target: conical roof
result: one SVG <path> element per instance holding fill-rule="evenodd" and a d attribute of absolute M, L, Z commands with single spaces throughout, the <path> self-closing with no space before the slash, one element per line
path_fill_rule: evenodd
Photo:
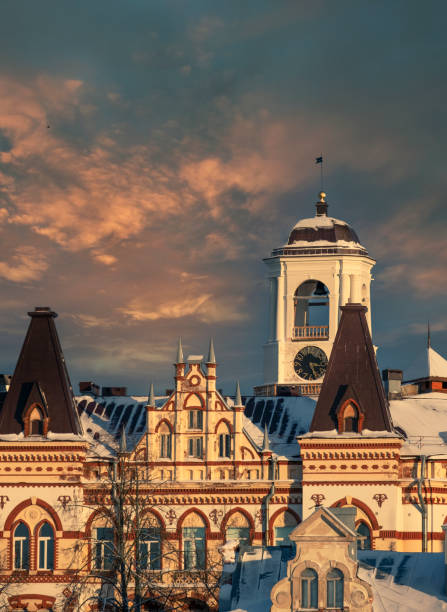
<path fill-rule="evenodd" d="M 345 401 L 352 398 L 359 406 L 364 416 L 363 429 L 374 431 L 385 431 L 392 432 L 393 428 L 388 403 L 386 399 L 365 314 L 367 308 L 360 304 L 350 304 L 341 307 L 342 315 L 332 350 L 327 370 L 309 432 L 324 431 L 330 431 L 337 428 L 337 414 Z"/>
<path fill-rule="evenodd" d="M 404 371 L 404 380 L 409 381 L 421 379 L 426 379 L 431 377 L 438 378 L 447 378 L 447 360 L 430 346 L 427 347 L 424 353 L 418 356 L 417 360 L 413 362 L 409 368 Z"/>
<path fill-rule="evenodd" d="M 29 313 L 31 320 L 7 395 L 0 413 L 0 434 L 20 433 L 24 430 L 23 415 L 32 403 L 39 403 L 47 413 L 49 418 L 48 431 L 61 434 L 81 434 L 82 432 L 74 402 L 72 389 L 54 321 L 57 314 L 46 307 L 40 307 Z"/>

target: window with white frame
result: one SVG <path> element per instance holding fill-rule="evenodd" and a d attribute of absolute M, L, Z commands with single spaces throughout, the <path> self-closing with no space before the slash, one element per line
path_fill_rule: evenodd
<path fill-rule="evenodd" d="M 203 411 L 201 410 L 189 410 L 188 421 L 188 428 L 191 429 L 198 429 L 202 430 L 203 428 Z"/>
<path fill-rule="evenodd" d="M 230 458 L 231 454 L 231 435 L 227 433 L 220 433 L 219 436 L 219 457 L 224 458 Z"/>
<path fill-rule="evenodd" d="M 161 529 L 158 527 L 151 527 L 149 528 L 145 528 L 141 530 L 138 543 L 139 547 L 140 569 L 156 570 L 161 570 Z"/>
<path fill-rule="evenodd" d="M 95 569 L 106 570 L 112 569 L 113 565 L 113 529 L 108 527 L 99 527 L 95 529 L 94 558 L 94 563 Z"/>
<path fill-rule="evenodd" d="M 327 597 L 327 607 L 333 609 L 343 609 L 344 591 L 344 577 L 342 572 L 335 567 L 328 572 L 326 581 Z"/>
<path fill-rule="evenodd" d="M 172 436 L 171 432 L 166 424 L 163 424 L 160 433 L 160 458 L 171 458 L 172 450 Z"/>
<path fill-rule="evenodd" d="M 184 568 L 185 570 L 198 569 L 205 569 L 205 527 L 184 527 L 182 531 L 183 543 L 183 552 Z"/>
<path fill-rule="evenodd" d="M 19 570 L 29 570 L 29 559 L 30 541 L 29 528 L 22 522 L 20 522 L 15 529 L 13 534 L 14 556 L 14 569 Z"/>
<path fill-rule="evenodd" d="M 203 454 L 203 439 L 200 437 L 193 438 L 188 438 L 188 455 L 191 457 L 202 458 Z"/>
<path fill-rule="evenodd" d="M 301 574 L 301 608 L 307 610 L 318 609 L 318 574 L 311 568 L 306 568 Z"/>
<path fill-rule="evenodd" d="M 54 570 L 54 534 L 53 530 L 49 524 L 46 521 L 39 530 L 38 537 L 38 570 Z"/>

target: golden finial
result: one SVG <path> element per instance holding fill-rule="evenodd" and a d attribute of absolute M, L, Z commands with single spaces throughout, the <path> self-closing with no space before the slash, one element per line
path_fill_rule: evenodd
<path fill-rule="evenodd" d="M 326 193 L 322 191 L 319 194 L 319 196 L 320 200 L 318 200 L 322 203 L 325 203 Z"/>

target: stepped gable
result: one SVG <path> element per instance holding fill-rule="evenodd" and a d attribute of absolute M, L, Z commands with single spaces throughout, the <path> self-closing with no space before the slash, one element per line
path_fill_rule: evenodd
<path fill-rule="evenodd" d="M 0 412 L 0 434 L 17 434 L 24 431 L 24 418 L 32 405 L 38 404 L 46 425 L 44 429 L 57 434 L 82 434 L 81 428 L 75 407 L 72 389 L 54 321 L 57 314 L 46 307 L 37 307 L 34 312 L 28 312 L 31 320 L 23 346 L 12 378 L 11 385 Z"/>
<path fill-rule="evenodd" d="M 341 433 L 345 431 L 394 431 L 388 404 L 385 395 L 365 314 L 367 309 L 364 305 L 352 303 L 341 307 L 342 314 L 326 373 L 309 432 L 329 431 L 336 429 Z M 350 403 L 358 413 L 357 429 L 343 429 L 343 412 Z"/>

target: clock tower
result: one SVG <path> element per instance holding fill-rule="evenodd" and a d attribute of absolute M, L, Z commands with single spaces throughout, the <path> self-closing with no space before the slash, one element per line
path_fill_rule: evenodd
<path fill-rule="evenodd" d="M 370 296 L 371 270 L 375 262 L 361 244 L 355 232 L 346 222 L 327 216 L 328 206 L 325 192 L 320 192 L 314 217 L 300 220 L 292 229 L 287 244 L 273 250 L 270 257 L 263 259 L 268 268 L 270 302 L 269 315 L 268 338 L 264 348 L 264 384 L 255 388 L 256 395 L 318 395 L 327 365 L 338 327 L 341 306 L 350 303 L 358 303 L 367 307 L 367 321 L 371 330 Z"/>

